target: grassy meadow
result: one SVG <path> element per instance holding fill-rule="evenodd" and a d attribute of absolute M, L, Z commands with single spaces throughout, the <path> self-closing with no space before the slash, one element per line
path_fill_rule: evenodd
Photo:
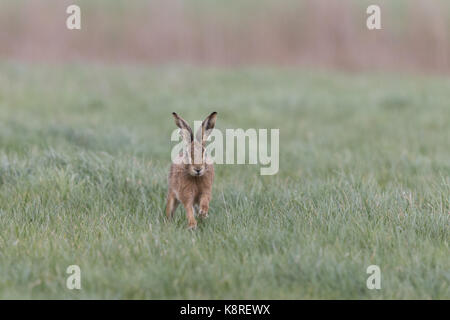
<path fill-rule="evenodd" d="M 349 74 L 290 69 L 249 68 L 229 70 L 216 68 L 77 65 L 42 66 L 29 64 L 0 63 L 0 298 L 39 299 L 331 299 L 450 299 L 449 217 L 450 213 L 450 78 L 378 74 Z M 213 111 L 218 111 L 217 128 L 280 128 L 280 172 L 274 176 L 259 176 L 260 165 L 217 165 L 209 218 L 193 232 L 188 230 L 184 210 L 180 207 L 170 223 L 163 218 L 171 147 L 170 134 L 175 128 L 171 111 L 175 111 L 192 123 Z M 72 264 L 80 265 L 82 290 L 66 289 L 66 268 Z M 373 264 L 381 266 L 381 290 L 368 290 L 366 268 Z"/>

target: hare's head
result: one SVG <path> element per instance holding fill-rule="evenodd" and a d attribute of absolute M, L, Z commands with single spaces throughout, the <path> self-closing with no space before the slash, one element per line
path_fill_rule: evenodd
<path fill-rule="evenodd" d="M 212 113 L 204 120 L 195 137 L 194 136 L 191 128 L 185 120 L 173 112 L 173 116 L 176 124 L 181 130 L 181 135 L 186 147 L 182 157 L 184 157 L 183 161 L 186 171 L 192 176 L 202 176 L 207 169 L 207 158 L 205 145 L 208 138 L 215 125 L 217 115 L 217 111 Z"/>

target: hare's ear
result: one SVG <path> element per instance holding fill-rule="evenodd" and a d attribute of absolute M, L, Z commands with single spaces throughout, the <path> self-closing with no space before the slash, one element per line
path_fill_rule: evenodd
<path fill-rule="evenodd" d="M 209 136 L 211 132 L 214 128 L 216 122 L 217 112 L 213 112 L 202 122 L 202 126 L 199 129 L 196 134 L 196 139 L 204 144 Z"/>
<path fill-rule="evenodd" d="M 193 135 L 192 130 L 186 121 L 175 113 L 174 111 L 172 114 L 175 120 L 175 124 L 181 129 L 180 135 L 181 133 L 182 138 L 185 143 L 190 144 L 193 140 Z"/>

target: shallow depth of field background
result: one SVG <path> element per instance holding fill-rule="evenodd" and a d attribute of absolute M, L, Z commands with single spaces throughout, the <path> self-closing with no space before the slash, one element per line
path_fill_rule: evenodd
<path fill-rule="evenodd" d="M 221 299 L 394 299 L 450 299 L 449 213 L 450 209 L 450 4 L 446 1 L 345 1 L 341 0 L 225 1 L 49 1 L 5 0 L 0 5 L 0 298 Z M 209 112 L 218 111 L 218 128 L 280 128 L 280 172 L 275 176 L 259 176 L 259 165 L 217 165 L 210 217 L 193 232 L 188 231 L 184 211 L 180 206 L 173 222 L 164 221 L 164 211 L 173 124 L 172 110 L 190 121 L 203 119 Z M 75 3 L 82 8 L 82 31 L 70 31 L 65 28 L 66 6 Z M 368 31 L 365 25 L 367 5 L 381 4 L 383 31 Z M 66 267 L 75 264 L 82 268 L 82 291 L 66 289 Z M 382 290 L 366 289 L 366 267 L 379 264 L 382 272 Z"/>

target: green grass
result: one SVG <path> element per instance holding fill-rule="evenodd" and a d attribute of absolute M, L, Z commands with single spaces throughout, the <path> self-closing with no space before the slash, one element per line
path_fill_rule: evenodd
<path fill-rule="evenodd" d="M 391 75 L 350 75 L 299 70 L 246 69 L 233 71 L 179 67 L 38 66 L 3 63 L 0 67 L 0 298 L 27 298 L 222 299 L 307 299 L 311 298 L 374 299 L 398 298 L 450 299 L 450 261 L 449 246 L 450 186 L 450 79 Z M 203 119 L 210 111 L 219 111 L 217 128 L 280 128 L 280 170 L 277 176 L 259 176 L 259 166 L 241 165 L 217 165 L 210 216 L 195 232 L 188 231 L 184 210 L 178 208 L 174 222 L 166 222 L 163 214 L 171 147 L 170 134 L 175 127 L 170 114 L 175 111 L 190 121 Z M 79 264 L 82 274 L 82 290 L 72 290 L 65 288 L 67 266 Z M 382 290 L 368 290 L 366 268 L 372 264 L 380 265 L 382 275 Z"/>

